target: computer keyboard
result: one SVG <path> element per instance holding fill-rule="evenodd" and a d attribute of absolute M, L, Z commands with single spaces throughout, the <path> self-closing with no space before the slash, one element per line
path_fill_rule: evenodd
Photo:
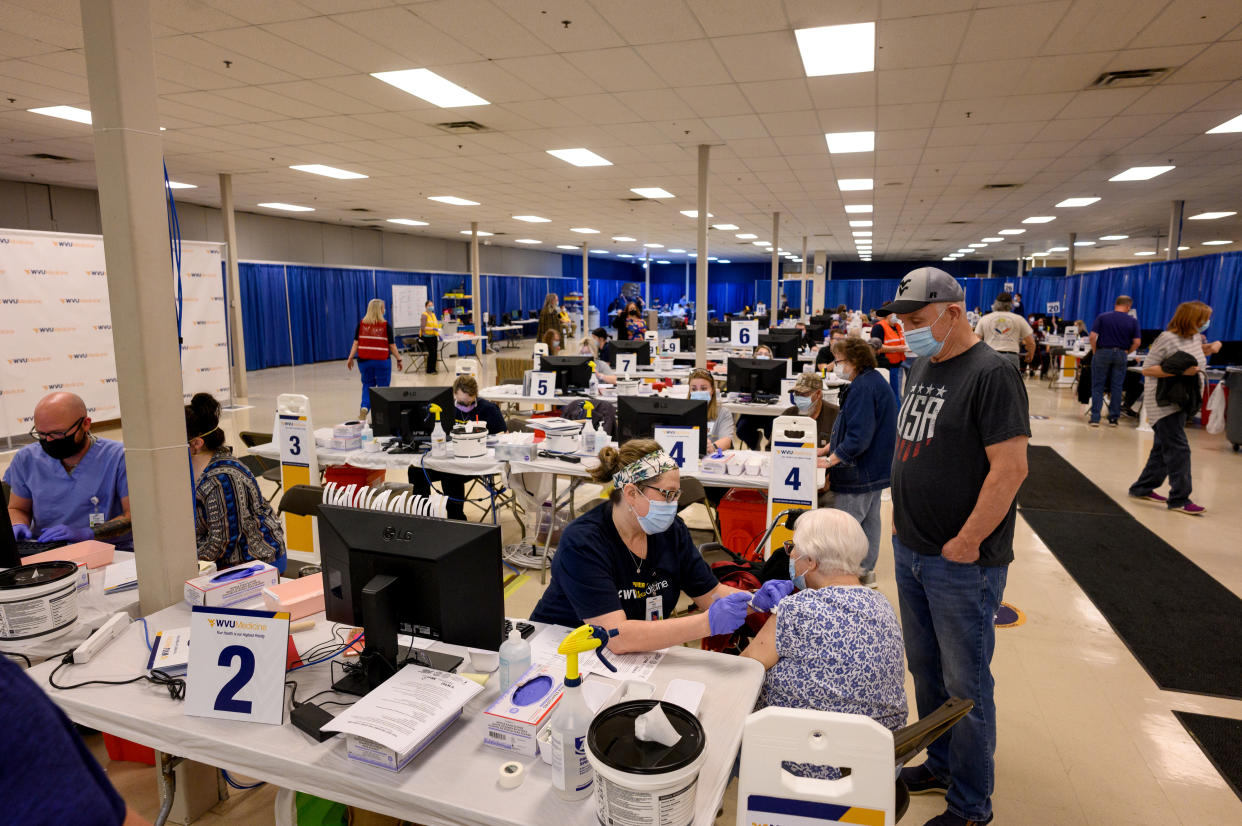
<path fill-rule="evenodd" d="M 515 626 L 523 638 L 529 638 L 536 630 L 535 626 L 527 622 L 518 621 Z M 515 627 L 513 621 L 505 618 L 504 625 L 504 630 L 502 639 L 507 639 L 511 630 Z"/>
<path fill-rule="evenodd" d="M 16 542 L 19 555 L 23 557 L 40 553 L 67 545 L 68 541 L 61 541 L 41 542 L 34 540 L 20 540 Z"/>

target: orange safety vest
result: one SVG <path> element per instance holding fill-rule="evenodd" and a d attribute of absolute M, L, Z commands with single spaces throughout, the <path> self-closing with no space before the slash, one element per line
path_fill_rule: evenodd
<path fill-rule="evenodd" d="M 388 322 L 368 322 L 364 321 L 359 324 L 357 357 L 361 359 L 376 360 L 387 360 L 390 356 L 388 337 Z"/>
<path fill-rule="evenodd" d="M 884 333 L 883 343 L 887 346 L 898 347 L 906 347 L 904 336 L 901 330 L 891 325 L 885 320 L 878 322 Z M 903 352 L 889 352 L 884 354 L 888 359 L 889 363 L 893 365 L 901 364 L 905 359 L 907 355 Z"/>

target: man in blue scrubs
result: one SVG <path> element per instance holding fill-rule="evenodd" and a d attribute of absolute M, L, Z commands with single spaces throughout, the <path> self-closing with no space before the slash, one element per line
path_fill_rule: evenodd
<path fill-rule="evenodd" d="M 3 479 L 11 488 L 8 507 L 15 537 L 19 540 L 36 539 L 41 542 L 99 540 L 109 542 L 122 549 L 133 549 L 124 447 L 118 442 L 90 435 L 91 419 L 82 399 L 73 393 L 57 392 L 44 397 L 35 407 L 31 434 L 37 441 L 17 451 Z"/>

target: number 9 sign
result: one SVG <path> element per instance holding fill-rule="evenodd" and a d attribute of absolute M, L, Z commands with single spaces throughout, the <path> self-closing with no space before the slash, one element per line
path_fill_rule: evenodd
<path fill-rule="evenodd" d="M 731 334 L 730 345 L 737 347 L 752 347 L 757 344 L 758 332 L 758 320 L 749 320 L 747 321 L 731 321 Z"/>

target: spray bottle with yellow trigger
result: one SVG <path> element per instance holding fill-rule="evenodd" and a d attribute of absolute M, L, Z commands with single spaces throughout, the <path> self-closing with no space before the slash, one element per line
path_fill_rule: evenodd
<path fill-rule="evenodd" d="M 435 422 L 431 434 L 431 453 L 432 457 L 439 458 L 447 457 L 447 440 L 445 431 L 441 424 L 441 418 L 442 408 L 438 405 L 434 404 L 430 404 L 428 409 L 435 416 Z"/>
<path fill-rule="evenodd" d="M 586 738 L 593 715 L 581 693 L 581 678 L 578 668 L 578 655 L 599 648 L 597 655 L 603 664 L 615 672 L 616 668 L 604 658 L 602 648 L 617 631 L 605 629 L 599 626 L 583 625 L 571 632 L 561 643 L 557 650 L 567 658 L 567 669 L 563 693 L 550 724 L 554 791 L 562 798 L 570 800 L 583 798 L 590 794 L 593 780 L 593 771 L 586 756 Z"/>
<path fill-rule="evenodd" d="M 584 400 L 583 409 L 585 416 L 585 421 L 581 433 L 581 451 L 589 453 L 597 453 L 596 440 L 596 431 L 592 422 L 594 406 L 589 400 Z"/>
<path fill-rule="evenodd" d="M 598 380 L 596 370 L 596 362 L 592 360 L 587 363 L 591 371 L 591 375 L 589 381 L 588 390 L 591 395 L 596 395 L 598 391 Z"/>

